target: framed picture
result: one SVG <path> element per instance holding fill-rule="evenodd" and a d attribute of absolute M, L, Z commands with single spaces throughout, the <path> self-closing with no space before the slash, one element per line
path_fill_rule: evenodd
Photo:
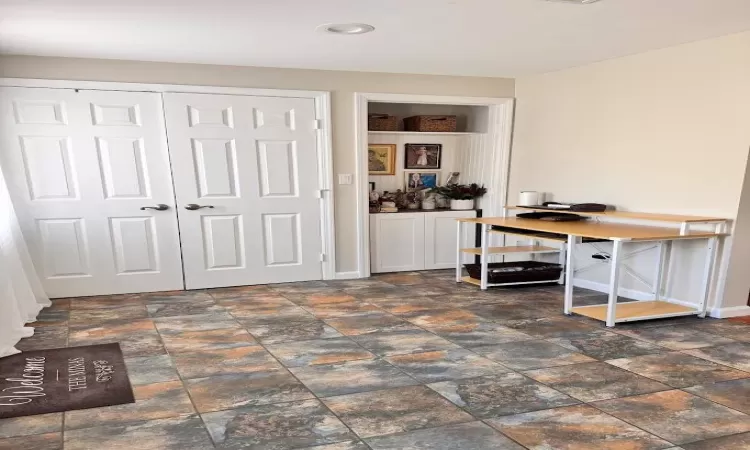
<path fill-rule="evenodd" d="M 438 181 L 438 172 L 406 172 L 405 175 L 407 192 L 422 190 L 437 187 Z"/>
<path fill-rule="evenodd" d="M 414 169 L 418 170 L 429 169 L 439 169 L 441 164 L 441 156 L 442 144 L 405 144 L 405 169 Z"/>
<path fill-rule="evenodd" d="M 374 192 L 375 190 L 375 182 L 369 182 L 369 192 Z"/>
<path fill-rule="evenodd" d="M 370 175 L 395 175 L 396 145 L 394 144 L 368 144 L 368 171 Z"/>

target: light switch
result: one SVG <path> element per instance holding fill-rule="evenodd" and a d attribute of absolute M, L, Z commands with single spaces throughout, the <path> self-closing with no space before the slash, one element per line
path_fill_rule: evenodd
<path fill-rule="evenodd" d="M 338 184 L 341 185 L 351 185 L 353 181 L 352 178 L 352 174 L 338 174 Z"/>

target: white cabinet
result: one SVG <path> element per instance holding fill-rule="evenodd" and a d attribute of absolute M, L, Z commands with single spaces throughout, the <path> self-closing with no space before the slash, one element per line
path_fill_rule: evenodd
<path fill-rule="evenodd" d="M 476 211 L 446 211 L 425 213 L 425 235 L 424 269 L 442 269 L 455 268 L 457 250 L 457 229 L 456 218 L 471 218 L 476 217 Z M 461 248 L 475 247 L 475 226 L 463 226 L 462 229 Z M 462 263 L 472 263 L 473 255 L 464 255 Z"/>
<path fill-rule="evenodd" d="M 456 263 L 457 231 L 456 218 L 471 218 L 476 216 L 476 211 L 436 211 L 428 212 L 381 214 L 370 214 L 370 237 L 371 269 L 372 273 L 454 268 Z M 462 227 L 461 247 L 474 247 L 474 227 Z M 472 262 L 472 256 L 465 254 L 463 262 Z"/>
<path fill-rule="evenodd" d="M 374 214 L 370 215 L 371 225 L 370 233 L 371 241 L 371 273 L 420 270 L 424 269 L 425 225 L 425 213 L 399 213 L 383 214 Z"/>

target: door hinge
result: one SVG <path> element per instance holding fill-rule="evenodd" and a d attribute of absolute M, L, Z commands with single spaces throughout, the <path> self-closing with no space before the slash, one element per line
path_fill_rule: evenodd
<path fill-rule="evenodd" d="M 318 130 L 322 129 L 322 122 L 320 119 L 316 119 L 314 120 L 313 121 L 313 129 Z"/>
<path fill-rule="evenodd" d="M 316 198 L 321 199 L 323 199 L 325 195 L 326 192 L 330 191 L 330 189 L 320 189 L 316 191 Z"/>
<path fill-rule="evenodd" d="M 324 253 L 320 253 L 320 262 L 325 262 L 326 260 L 326 255 Z"/>

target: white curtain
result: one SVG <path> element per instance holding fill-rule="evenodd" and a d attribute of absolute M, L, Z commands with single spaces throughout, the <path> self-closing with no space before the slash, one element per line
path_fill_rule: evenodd
<path fill-rule="evenodd" d="M 41 309 L 52 304 L 43 289 L 34 267 L 27 247 L 23 239 L 18 221 L 14 211 L 3 175 L 0 170 L 0 357 L 19 352 L 14 346 L 21 338 L 33 335 L 34 329 L 25 325 L 34 321 L 37 315 Z"/>

